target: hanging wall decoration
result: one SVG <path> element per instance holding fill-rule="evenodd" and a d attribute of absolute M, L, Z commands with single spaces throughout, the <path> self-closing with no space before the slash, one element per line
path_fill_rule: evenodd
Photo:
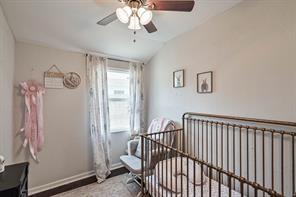
<path fill-rule="evenodd" d="M 173 87 L 175 88 L 179 88 L 184 87 L 184 69 L 180 70 L 178 70 L 173 72 Z"/>
<path fill-rule="evenodd" d="M 5 163 L 5 159 L 4 156 L 0 155 L 0 173 L 4 172 L 5 168 L 5 164 L 3 163 Z"/>
<path fill-rule="evenodd" d="M 25 139 L 23 145 L 25 147 L 29 146 L 29 150 L 34 160 L 38 161 L 37 153 L 41 151 L 41 148 L 44 142 L 43 119 L 43 97 L 45 90 L 43 86 L 39 83 L 33 80 L 28 80 L 30 81 L 20 82 L 22 96 L 24 94 L 25 104 L 25 112 L 24 117 L 25 115 L 24 125 L 20 131 L 24 133 Z"/>
<path fill-rule="evenodd" d="M 64 79 L 64 75 L 59 68 L 55 65 L 52 65 L 44 74 L 44 84 L 45 88 L 60 89 L 64 88 L 63 79 Z M 55 69 L 55 73 L 54 71 Z"/>
<path fill-rule="evenodd" d="M 212 93 L 213 91 L 213 72 L 211 71 L 207 72 L 199 73 L 197 75 L 197 92 L 200 93 Z"/>
<path fill-rule="evenodd" d="M 80 85 L 81 81 L 81 79 L 78 73 L 72 72 L 68 72 L 70 73 L 65 74 L 64 79 L 64 86 L 70 89 L 74 89 L 78 87 Z"/>

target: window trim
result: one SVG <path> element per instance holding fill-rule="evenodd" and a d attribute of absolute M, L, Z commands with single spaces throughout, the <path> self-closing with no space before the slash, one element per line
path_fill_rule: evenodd
<path fill-rule="evenodd" d="M 118 133 L 122 133 L 129 132 L 129 130 L 111 130 L 110 128 L 110 133 L 113 134 L 114 132 L 114 134 Z"/>
<path fill-rule="evenodd" d="M 114 72 L 121 73 L 130 73 L 130 72 L 129 68 L 114 67 L 110 67 L 110 65 L 107 69 L 107 73 L 109 71 L 113 72 L 112 71 Z"/>
<path fill-rule="evenodd" d="M 127 98 L 108 98 L 108 102 L 109 100 L 114 101 L 128 101 L 131 99 Z"/>

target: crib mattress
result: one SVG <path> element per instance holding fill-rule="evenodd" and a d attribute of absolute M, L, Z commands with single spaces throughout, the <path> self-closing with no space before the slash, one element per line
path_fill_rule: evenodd
<path fill-rule="evenodd" d="M 160 185 L 159 184 L 157 178 L 156 179 L 154 174 L 150 176 L 146 177 L 146 188 L 152 197 L 171 197 L 176 196 L 176 193 L 170 191 Z M 194 185 L 191 183 L 189 183 L 189 196 L 192 197 L 200 197 L 201 195 L 201 186 L 195 186 L 195 196 L 194 193 Z M 216 181 L 212 179 L 211 182 L 211 196 L 215 197 L 218 196 L 219 192 L 219 183 Z M 210 196 L 209 189 L 209 185 L 210 183 L 208 179 L 205 184 L 203 186 L 203 196 L 206 197 Z M 228 197 L 229 195 L 229 187 L 225 186 L 226 185 L 221 184 L 221 196 L 224 197 Z M 180 192 L 177 196 L 179 197 L 183 196 L 187 196 L 187 178 L 183 176 L 183 194 L 182 196 Z M 237 197 L 241 196 L 241 194 L 233 190 L 231 190 L 231 196 L 233 197 Z"/>

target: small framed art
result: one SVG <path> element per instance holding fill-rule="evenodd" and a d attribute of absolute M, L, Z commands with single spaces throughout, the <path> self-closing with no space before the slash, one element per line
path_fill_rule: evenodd
<path fill-rule="evenodd" d="M 179 88 L 184 87 L 184 69 L 180 70 L 178 70 L 173 72 L 173 87 L 175 88 Z"/>
<path fill-rule="evenodd" d="M 213 72 L 211 71 L 207 72 L 199 73 L 197 75 L 197 92 L 200 93 L 212 93 L 213 91 Z"/>

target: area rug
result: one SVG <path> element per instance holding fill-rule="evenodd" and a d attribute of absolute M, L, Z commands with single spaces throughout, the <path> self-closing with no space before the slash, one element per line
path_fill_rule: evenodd
<path fill-rule="evenodd" d="M 139 191 L 140 191 L 140 187 L 135 183 L 133 183 L 127 184 L 126 182 L 128 178 L 128 174 L 123 174 L 106 180 L 106 181 L 100 184 L 95 183 L 85 186 L 66 192 L 53 196 L 56 197 L 136 197 Z"/>

